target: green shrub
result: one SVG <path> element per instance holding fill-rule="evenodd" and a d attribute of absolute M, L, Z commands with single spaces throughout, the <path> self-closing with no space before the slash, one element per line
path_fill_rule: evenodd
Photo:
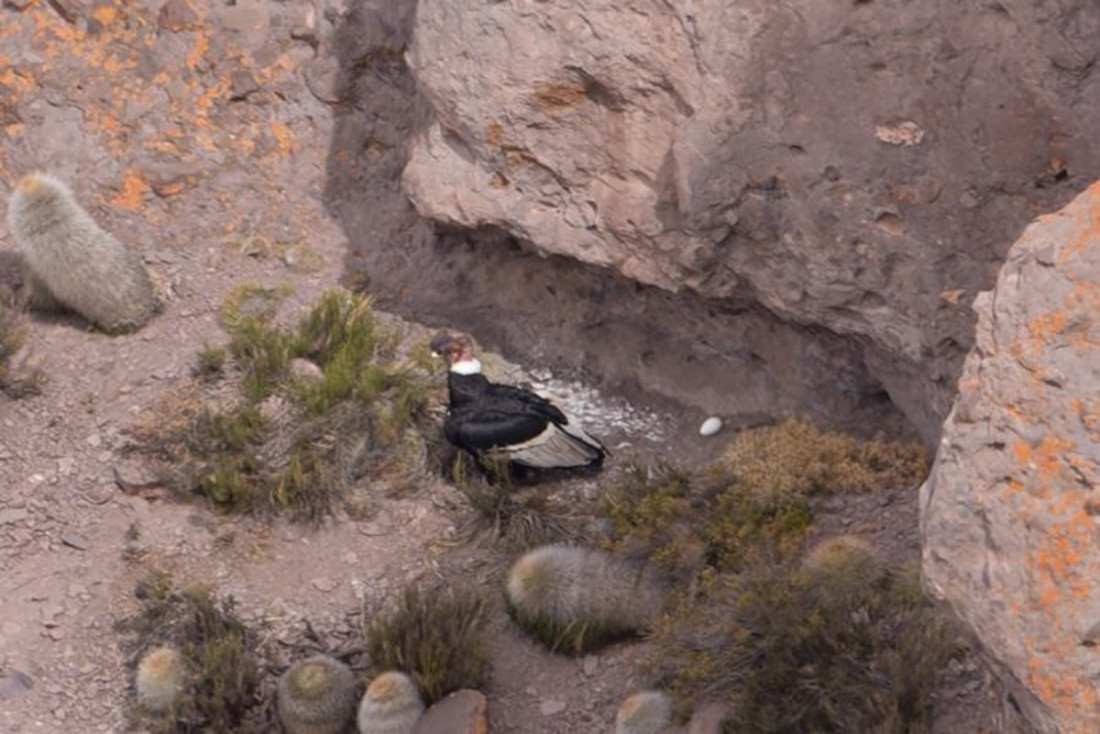
<path fill-rule="evenodd" d="M 740 432 L 718 464 L 694 470 L 628 468 L 605 495 L 613 549 L 650 558 L 681 584 L 670 613 L 659 616 L 651 637 L 656 649 L 651 665 L 676 697 L 683 714 L 697 699 L 718 696 L 732 705 L 725 732 L 921 732 L 928 727 L 928 697 L 938 672 L 958 648 L 953 631 L 925 600 L 915 573 L 887 566 L 867 543 L 851 538 L 817 547 L 804 564 L 797 559 L 812 523 L 816 498 L 836 493 L 918 486 L 928 470 L 928 456 L 921 446 L 876 441 L 861 443 L 845 435 L 821 431 L 805 420 L 789 420 L 779 425 Z"/>
<path fill-rule="evenodd" d="M 323 293 L 293 329 L 275 323 L 278 307 L 290 290 L 249 285 L 236 289 L 222 308 L 221 323 L 230 336 L 227 348 L 205 345 L 197 358 L 196 377 L 207 382 L 217 373 L 234 378 L 216 386 L 199 384 L 169 396 L 133 431 L 139 448 L 158 459 L 164 481 L 178 496 L 202 495 L 223 511 L 260 513 L 289 513 L 293 518 L 316 521 L 344 499 L 352 510 L 357 503 L 346 496 L 350 484 L 371 470 L 375 477 L 408 482 L 423 469 L 425 451 L 420 425 L 434 391 L 425 374 L 395 359 L 396 336 L 379 327 L 369 299 L 338 290 Z M 321 369 L 321 379 L 292 379 L 289 365 L 294 358 L 308 359 Z M 227 396 L 225 386 L 239 386 L 240 396 Z"/>
<path fill-rule="evenodd" d="M 197 357 L 196 363 L 192 371 L 193 376 L 202 380 L 213 380 L 223 376 L 228 355 L 226 347 L 204 344 Z"/>
<path fill-rule="evenodd" d="M 660 567 L 676 577 L 691 577 L 708 567 L 731 569 L 742 567 L 754 555 L 794 551 L 804 537 L 813 519 L 807 497 L 763 498 L 721 466 L 690 474 L 667 466 L 651 471 L 637 466 L 626 469 L 621 481 L 607 491 L 605 509 L 612 524 L 614 549 L 648 556 Z"/>

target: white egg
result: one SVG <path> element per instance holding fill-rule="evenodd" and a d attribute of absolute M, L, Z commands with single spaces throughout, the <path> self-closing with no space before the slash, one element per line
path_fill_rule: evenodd
<path fill-rule="evenodd" d="M 712 416 L 706 419 L 701 425 L 699 429 L 699 433 L 701 436 L 708 437 L 716 434 L 721 430 L 723 423 L 719 417 Z"/>

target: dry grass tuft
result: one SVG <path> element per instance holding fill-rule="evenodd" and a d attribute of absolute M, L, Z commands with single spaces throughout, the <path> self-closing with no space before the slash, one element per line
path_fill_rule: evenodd
<path fill-rule="evenodd" d="M 208 381 L 220 379 L 224 377 L 228 352 L 225 347 L 214 345 L 204 344 L 197 357 L 196 363 L 192 371 L 192 376 L 198 379 Z"/>
<path fill-rule="evenodd" d="M 654 470 L 629 466 L 618 483 L 608 490 L 606 511 L 614 529 L 616 547 L 629 553 L 644 553 L 677 575 L 712 567 L 722 571 L 741 569 L 755 554 L 788 556 L 799 549 L 813 520 L 812 497 L 846 491 L 864 492 L 901 485 L 916 487 L 928 471 L 928 456 L 922 447 L 912 444 L 876 442 L 861 443 L 843 434 L 822 432 L 807 421 L 789 420 L 777 426 L 743 431 L 733 442 L 722 462 L 693 473 L 666 466 Z"/>
<path fill-rule="evenodd" d="M 458 535 L 463 541 L 485 538 L 507 551 L 520 552 L 542 545 L 565 542 L 580 542 L 584 535 L 579 526 L 578 518 L 542 490 L 515 490 L 487 480 L 480 472 L 470 476 L 460 476 L 454 484 L 467 499 L 474 513 L 460 526 Z"/>
<path fill-rule="evenodd" d="M 390 670 L 403 671 L 413 677 L 428 705 L 454 690 L 481 687 L 487 680 L 490 664 L 484 632 L 488 611 L 487 600 L 471 592 L 446 589 L 422 589 L 416 586 L 408 586 L 394 609 L 375 616 L 363 626 L 373 675 Z"/>
<path fill-rule="evenodd" d="M 842 492 L 863 492 L 899 486 L 916 486 L 927 476 L 930 465 L 928 453 L 921 444 L 874 441 L 862 442 L 841 433 L 822 431 L 805 419 L 789 419 L 780 424 L 741 432 L 726 452 L 724 464 L 745 484 L 766 501 L 776 502 L 790 496 Z"/>

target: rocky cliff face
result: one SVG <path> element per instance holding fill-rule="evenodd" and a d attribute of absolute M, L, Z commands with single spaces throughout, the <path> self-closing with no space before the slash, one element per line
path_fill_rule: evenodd
<path fill-rule="evenodd" d="M 1041 218 L 1013 246 L 993 291 L 980 294 L 973 304 L 978 315 L 976 346 L 966 360 L 955 405 L 947 422 L 933 471 L 921 493 L 924 570 L 932 591 L 948 600 L 1004 665 L 1025 714 L 1044 732 L 1076 733 L 1100 731 L 1100 704 L 1096 676 L 1100 638 L 1100 553 L 1097 546 L 1100 497 L 1100 284 L 1100 184 L 1095 184 L 1058 214 Z"/>
<path fill-rule="evenodd" d="M 933 440 L 950 403 L 960 361 L 971 343 L 973 295 L 990 285 L 1007 246 L 1036 212 L 1053 210 L 1100 172 L 1100 150 L 1092 133 L 1100 127 L 1100 76 L 1092 69 L 1100 50 L 1100 7 L 1090 0 L 1063 0 L 1038 6 L 1025 0 L 962 4 L 949 0 L 918 3 L 866 2 L 827 7 L 813 0 L 747 0 L 735 3 L 592 2 L 488 3 L 465 0 L 420 0 L 407 60 L 433 116 L 413 142 L 403 186 L 422 214 L 451 226 L 504 231 L 538 253 L 564 255 L 670 291 L 692 291 L 708 303 L 735 309 L 757 304 L 783 322 L 828 330 L 865 346 L 865 363 L 929 441 Z"/>

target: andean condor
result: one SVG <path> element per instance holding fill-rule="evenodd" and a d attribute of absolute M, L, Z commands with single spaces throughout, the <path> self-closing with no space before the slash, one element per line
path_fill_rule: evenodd
<path fill-rule="evenodd" d="M 605 447 L 548 400 L 527 389 L 489 381 L 481 372 L 481 363 L 473 356 L 473 341 L 466 333 L 443 331 L 429 343 L 432 351 L 443 356 L 449 365 L 448 379 L 449 405 L 443 428 L 446 439 L 453 445 L 475 456 L 484 463 L 507 462 L 512 466 L 540 469 L 599 467 L 608 452 Z"/>

